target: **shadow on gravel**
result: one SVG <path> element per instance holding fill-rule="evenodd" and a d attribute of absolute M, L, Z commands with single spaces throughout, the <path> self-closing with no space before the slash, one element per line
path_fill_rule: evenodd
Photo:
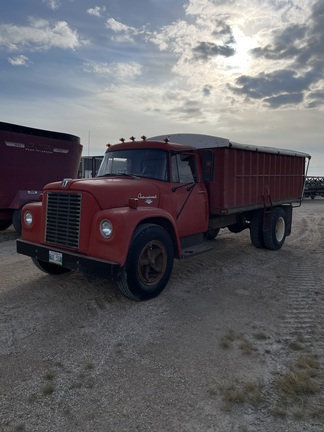
<path fill-rule="evenodd" d="M 17 232 L 14 230 L 13 226 L 12 226 L 7 229 L 3 231 L 0 231 L 0 243 L 7 241 L 14 240 L 18 238 L 19 237 Z"/>

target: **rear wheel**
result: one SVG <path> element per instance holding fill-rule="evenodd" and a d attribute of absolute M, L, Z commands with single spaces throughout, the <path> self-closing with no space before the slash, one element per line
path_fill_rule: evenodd
<path fill-rule="evenodd" d="M 265 247 L 271 250 L 279 250 L 282 246 L 286 238 L 287 220 L 286 212 L 280 207 L 275 207 L 272 211 L 271 219 L 269 229 L 265 230 L 263 235 Z"/>
<path fill-rule="evenodd" d="M 54 264 L 39 260 L 35 258 L 32 258 L 33 263 L 35 264 L 37 268 L 46 273 L 53 275 L 58 275 L 72 271 L 70 269 Z"/>
<path fill-rule="evenodd" d="M 157 225 L 151 224 L 143 224 L 136 229 L 129 251 L 126 263 L 121 275 L 117 280 L 117 286 L 124 295 L 134 300 L 141 301 L 148 300 L 157 296 L 163 291 L 170 277 L 172 271 L 174 254 L 172 241 L 167 231 L 163 228 Z"/>
<path fill-rule="evenodd" d="M 250 223 L 250 238 L 253 245 L 257 248 L 264 248 L 265 246 L 263 236 L 263 210 L 256 210 L 253 214 Z"/>
<path fill-rule="evenodd" d="M 247 226 L 245 226 L 239 223 L 235 223 L 235 224 L 230 225 L 227 227 L 230 232 L 235 233 L 239 233 L 243 231 L 243 230 L 247 228 Z"/>

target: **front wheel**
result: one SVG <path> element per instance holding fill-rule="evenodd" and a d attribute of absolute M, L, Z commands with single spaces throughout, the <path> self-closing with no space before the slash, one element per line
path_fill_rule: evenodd
<path fill-rule="evenodd" d="M 37 268 L 46 273 L 53 275 L 58 275 L 72 271 L 70 269 L 54 264 L 39 260 L 35 258 L 32 258 L 33 263 L 35 264 Z"/>
<path fill-rule="evenodd" d="M 272 250 L 279 250 L 282 246 L 286 238 L 287 220 L 286 212 L 280 207 L 277 207 L 272 210 L 271 220 L 270 221 L 270 225 L 263 235 L 264 243 L 266 248 Z"/>
<path fill-rule="evenodd" d="M 22 215 L 22 207 L 18 209 L 17 209 L 13 212 L 12 223 L 15 229 L 19 236 L 21 236 L 22 230 L 21 213 Z"/>
<path fill-rule="evenodd" d="M 174 253 L 172 241 L 167 231 L 163 228 L 157 225 L 151 224 L 143 224 L 136 229 L 133 238 L 129 251 L 125 267 L 124 267 L 120 276 L 117 280 L 117 286 L 124 295 L 134 300 L 141 301 L 148 300 L 157 296 L 163 291 L 172 273 Z"/>

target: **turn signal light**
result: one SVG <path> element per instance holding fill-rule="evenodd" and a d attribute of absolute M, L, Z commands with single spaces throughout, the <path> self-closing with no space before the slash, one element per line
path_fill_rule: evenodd
<path fill-rule="evenodd" d="M 138 207 L 138 200 L 139 202 L 138 198 L 130 198 L 129 201 L 129 207 L 132 209 L 137 209 Z"/>

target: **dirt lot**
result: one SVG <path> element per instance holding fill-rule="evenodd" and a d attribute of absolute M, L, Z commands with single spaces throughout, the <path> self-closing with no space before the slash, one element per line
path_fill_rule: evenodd
<path fill-rule="evenodd" d="M 15 232 L 11 229 L 0 233 L 0 306 L 1 310 L 0 357 L 0 431 L 85 431 L 121 432 L 125 431 L 252 432 L 322 432 L 324 428 L 324 284 L 323 250 L 324 234 L 324 199 L 304 200 L 302 207 L 294 210 L 293 232 L 280 251 L 257 250 L 251 245 L 248 231 L 237 234 L 222 230 L 211 252 L 176 263 L 170 283 L 161 296 L 148 302 L 137 303 L 125 298 L 109 283 L 77 273 L 55 277 L 40 272 L 29 259 L 15 253 Z"/>

